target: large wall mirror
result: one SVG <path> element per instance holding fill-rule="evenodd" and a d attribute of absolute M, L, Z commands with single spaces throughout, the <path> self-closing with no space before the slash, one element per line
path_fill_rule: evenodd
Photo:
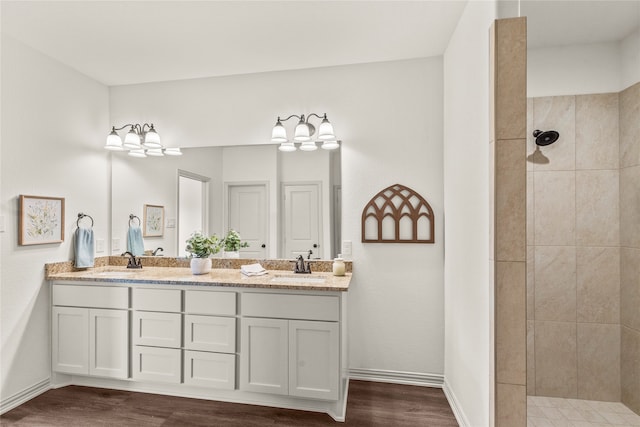
<path fill-rule="evenodd" d="M 196 230 L 186 225 L 194 213 L 203 214 L 201 231 L 222 236 L 231 228 L 236 229 L 250 246 L 239 251 L 242 258 L 293 258 L 299 255 L 312 259 L 332 259 L 339 251 L 340 240 L 341 196 L 340 150 L 297 151 L 289 153 L 279 152 L 276 145 L 182 148 L 183 156 L 134 158 L 122 153 L 112 153 L 112 237 L 118 240 L 112 247 L 113 255 L 126 251 L 126 237 L 131 213 L 144 220 L 144 205 L 164 206 L 164 227 L 162 236 L 144 238 L 145 250 L 152 251 L 164 248 L 156 253 L 168 256 L 186 256 L 184 249 L 185 236 Z M 196 183 L 200 190 L 192 190 Z"/>

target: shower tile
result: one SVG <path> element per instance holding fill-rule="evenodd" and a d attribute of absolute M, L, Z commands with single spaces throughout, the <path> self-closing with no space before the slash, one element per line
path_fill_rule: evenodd
<path fill-rule="evenodd" d="M 640 248 L 640 166 L 634 166 L 620 169 L 620 225 L 621 233 L 620 240 L 621 246 Z M 640 146 L 640 139 L 638 143 Z"/>
<path fill-rule="evenodd" d="M 527 246 L 527 253 L 526 276 L 527 299 L 526 304 L 527 302 L 527 320 L 534 320 L 535 316 L 535 246 Z"/>
<path fill-rule="evenodd" d="M 526 295 L 525 290 L 526 273 L 524 262 L 496 262 L 496 334 L 495 338 L 496 346 L 496 382 L 526 385 L 526 340 L 527 328 L 525 314 Z"/>
<path fill-rule="evenodd" d="M 621 300 L 621 324 L 640 332 L 640 249 L 621 247 L 621 261 L 620 265 L 621 273 L 621 284 L 620 288 Z"/>
<path fill-rule="evenodd" d="M 555 143 L 540 148 L 541 153 L 549 160 L 548 163 L 535 162 L 534 167 L 534 171 L 567 170 L 575 170 L 575 96 L 558 96 L 554 97 L 544 97 L 534 98 L 534 111 L 533 128 L 544 131 L 549 130 L 559 131 L 560 137 Z"/>
<path fill-rule="evenodd" d="M 535 330 L 536 394 L 545 396 L 573 398 L 577 397 L 577 390 L 576 323 L 536 321 Z"/>
<path fill-rule="evenodd" d="M 578 398 L 582 399 L 608 401 L 620 401 L 620 325 L 614 324 L 578 323 L 577 328 L 578 393 Z"/>
<path fill-rule="evenodd" d="M 496 386 L 496 426 L 522 426 L 526 425 L 526 387 L 523 385 L 515 385 L 498 383 Z"/>
<path fill-rule="evenodd" d="M 620 133 L 620 167 L 624 167 L 640 165 L 640 82 L 619 93 L 619 109 L 620 115 L 619 119 Z"/>
<path fill-rule="evenodd" d="M 534 196 L 534 173 L 529 171 L 527 172 L 526 191 L 526 237 L 527 245 L 535 245 L 535 235 Z"/>
<path fill-rule="evenodd" d="M 576 215 L 575 192 L 576 187 L 575 172 L 558 171 L 550 172 L 534 172 L 534 237 L 536 245 L 575 245 L 575 231 Z"/>
<path fill-rule="evenodd" d="M 532 320 L 528 320 L 527 323 L 527 389 L 527 395 L 536 395 L 535 386 L 535 322 Z"/>
<path fill-rule="evenodd" d="M 497 20 L 495 24 L 495 56 L 494 60 L 495 72 L 494 92 L 495 102 L 495 139 L 525 139 L 526 125 L 526 24 L 523 18 Z"/>
<path fill-rule="evenodd" d="M 621 399 L 623 403 L 636 413 L 640 415 L 640 332 L 622 325 L 621 333 Z"/>
<path fill-rule="evenodd" d="M 526 173 L 524 161 L 525 139 L 513 139 L 511 140 L 497 140 L 495 146 L 495 255 L 497 261 L 526 261 L 526 191 L 522 191 L 526 188 Z"/>
<path fill-rule="evenodd" d="M 619 148 L 618 93 L 586 95 L 576 96 L 576 169 L 618 169 L 619 161 Z"/>
<path fill-rule="evenodd" d="M 577 275 L 577 322 L 586 322 L 618 324 L 620 320 L 620 247 L 578 247 L 576 251 Z"/>
<path fill-rule="evenodd" d="M 619 170 L 594 170 L 592 171 L 576 171 L 576 241 L 577 245 L 594 246 L 618 246 L 620 241 L 619 191 Z"/>
<path fill-rule="evenodd" d="M 576 322 L 576 248 L 571 246 L 536 246 L 535 251 L 535 320 L 564 321 Z"/>

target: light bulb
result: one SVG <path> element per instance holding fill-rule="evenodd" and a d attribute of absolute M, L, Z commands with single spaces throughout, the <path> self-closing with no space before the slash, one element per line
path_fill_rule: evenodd
<path fill-rule="evenodd" d="M 117 151 L 122 151 L 123 149 L 122 141 L 120 137 L 115 130 L 113 127 L 111 132 L 108 136 L 104 148 L 108 150 Z"/>
<path fill-rule="evenodd" d="M 309 141 L 311 140 L 310 136 L 311 134 L 309 126 L 305 123 L 304 118 L 304 114 L 298 123 L 295 128 L 294 133 L 294 141 L 301 142 Z"/>
<path fill-rule="evenodd" d="M 140 142 L 140 138 L 136 131 L 135 131 L 133 125 L 127 134 L 126 133 L 125 139 L 123 145 L 125 148 L 134 149 L 140 149 L 141 147 Z"/>
<path fill-rule="evenodd" d="M 158 149 L 162 147 L 159 135 L 155 130 L 152 123 L 149 130 L 145 133 L 143 145 L 148 148 L 153 148 Z"/>
<path fill-rule="evenodd" d="M 278 142 L 282 143 L 287 142 L 287 139 L 286 130 L 282 124 L 279 118 L 278 118 L 277 122 L 274 126 L 272 130 L 272 134 L 271 141 L 275 143 L 279 143 Z"/>
<path fill-rule="evenodd" d="M 323 140 L 334 140 L 335 138 L 333 127 L 327 118 L 325 114 L 323 119 L 319 127 L 318 134 L 318 139 Z"/>

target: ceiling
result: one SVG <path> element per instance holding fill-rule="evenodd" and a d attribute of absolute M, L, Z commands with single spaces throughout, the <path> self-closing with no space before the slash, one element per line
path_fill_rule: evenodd
<path fill-rule="evenodd" d="M 15 1 L 1 0 L 2 32 L 107 85 L 115 85 L 363 63 L 442 55 L 466 4 L 463 0 L 397 1 L 241 1 Z M 640 0 L 564 1 L 522 0 L 520 14 L 529 18 L 529 46 L 540 46 L 620 40 L 630 34 L 640 21 Z"/>

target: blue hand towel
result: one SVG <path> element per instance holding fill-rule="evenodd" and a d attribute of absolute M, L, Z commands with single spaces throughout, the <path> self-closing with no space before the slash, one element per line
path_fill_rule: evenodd
<path fill-rule="evenodd" d="M 134 256 L 140 256 L 144 254 L 144 245 L 142 236 L 142 232 L 140 227 L 134 225 L 129 227 L 127 237 L 127 251 L 131 252 Z"/>
<path fill-rule="evenodd" d="M 94 249 L 94 236 L 93 229 L 89 228 L 80 227 L 75 230 L 74 237 L 75 267 L 80 268 L 84 268 L 93 267 L 95 254 Z"/>

